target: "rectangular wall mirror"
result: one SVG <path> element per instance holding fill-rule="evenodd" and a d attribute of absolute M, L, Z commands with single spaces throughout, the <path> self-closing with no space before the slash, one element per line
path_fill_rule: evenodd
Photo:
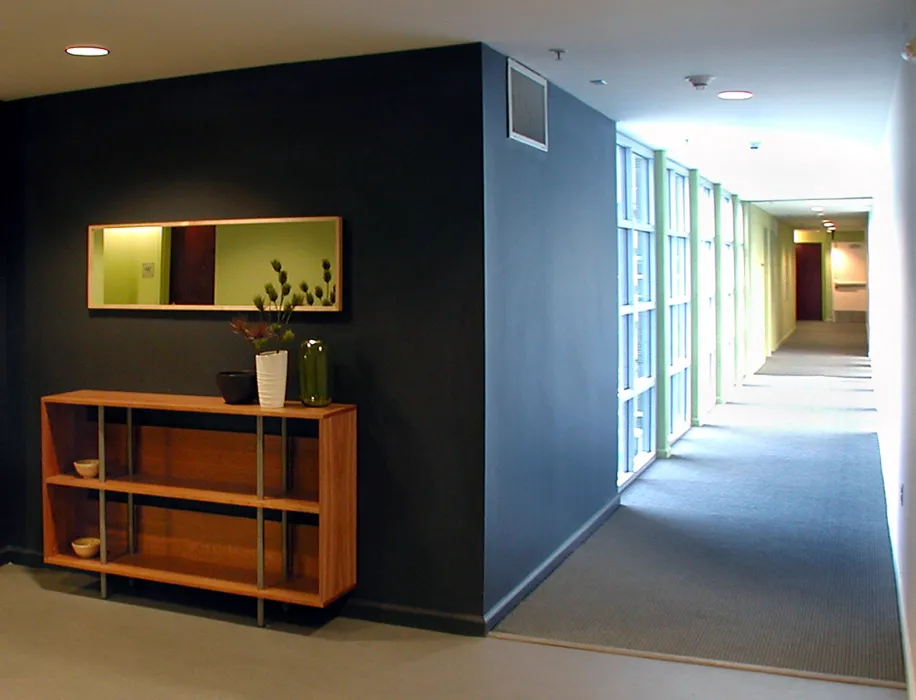
<path fill-rule="evenodd" d="M 277 283 L 277 275 L 269 263 L 278 259 L 288 273 L 293 291 L 300 291 L 301 281 L 309 286 L 311 302 L 296 309 L 302 311 L 338 311 L 342 309 L 341 262 L 342 221 L 340 217 L 293 218 L 166 222 L 90 226 L 88 234 L 88 305 L 90 309 L 170 310 L 217 310 L 254 311 L 253 297 L 263 293 L 265 282 Z"/>

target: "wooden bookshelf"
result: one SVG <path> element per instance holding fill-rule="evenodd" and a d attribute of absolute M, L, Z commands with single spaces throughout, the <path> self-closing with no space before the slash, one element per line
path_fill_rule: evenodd
<path fill-rule="evenodd" d="M 258 624 L 263 624 L 265 599 L 323 608 L 356 586 L 356 407 L 337 403 L 325 408 L 308 408 L 289 401 L 284 408 L 272 410 L 225 404 L 220 398 L 85 390 L 43 397 L 41 404 L 44 544 L 44 559 L 48 564 L 100 573 L 103 596 L 107 596 L 108 574 L 249 596 L 258 600 Z M 70 542 L 80 536 L 99 536 L 103 546 L 97 559 L 81 559 L 73 553 Z M 74 473 L 74 460 L 99 458 L 99 477 L 86 479 Z M 211 416 L 204 427 L 186 419 L 194 414 Z M 291 430 L 294 421 L 312 422 L 310 430 Z M 212 416 L 229 416 L 225 426 Z"/>

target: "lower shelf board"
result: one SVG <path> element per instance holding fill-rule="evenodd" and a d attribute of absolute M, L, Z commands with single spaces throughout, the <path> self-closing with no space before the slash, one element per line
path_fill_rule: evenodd
<path fill-rule="evenodd" d="M 139 553 L 117 557 L 104 564 L 98 559 L 83 559 L 69 554 L 53 554 L 45 557 L 46 563 L 58 566 L 145 580 L 295 604 L 317 607 L 322 607 L 326 604 L 318 595 L 317 581 L 301 578 L 278 582 L 259 590 L 257 586 L 257 572 L 253 569 L 243 569 L 217 565 L 173 557 L 151 555 Z"/>
<path fill-rule="evenodd" d="M 261 598 L 277 601 L 317 607 L 323 607 L 326 603 L 322 602 L 317 593 L 317 581 L 299 578 L 271 585 L 259 592 Z"/>

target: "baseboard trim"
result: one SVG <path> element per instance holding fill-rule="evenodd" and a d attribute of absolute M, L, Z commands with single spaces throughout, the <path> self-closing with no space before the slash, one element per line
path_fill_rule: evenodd
<path fill-rule="evenodd" d="M 640 478 L 650 467 L 656 463 L 657 459 L 662 459 L 663 457 L 656 455 L 650 458 L 647 462 L 634 472 L 628 480 L 622 484 L 618 484 L 618 498 Z M 666 457 L 670 459 L 671 455 L 670 454 Z"/>
<path fill-rule="evenodd" d="M 519 584 L 484 614 L 487 633 L 491 630 L 517 605 L 550 575 L 576 548 L 596 531 L 613 513 L 620 506 L 620 495 L 618 492 L 610 502 L 603 507 L 565 541 Z"/>
<path fill-rule="evenodd" d="M 43 557 L 41 552 L 25 548 L 9 546 L 0 552 L 0 564 L 9 563 L 32 568 L 41 568 L 45 566 Z"/>
<path fill-rule="evenodd" d="M 904 668 L 906 678 L 912 681 L 914 677 L 914 666 L 913 649 L 910 638 L 910 632 L 907 614 L 907 607 L 903 592 L 904 590 L 897 561 L 896 552 L 894 552 L 894 570 L 897 588 L 898 614 L 900 618 Z M 907 697 L 911 700 L 916 700 L 916 683 L 910 682 L 908 688 Z"/>
<path fill-rule="evenodd" d="M 798 325 L 793 325 L 791 329 L 780 339 L 778 341 L 775 346 L 770 353 L 771 355 L 782 346 L 787 339 L 796 331 Z"/>
<path fill-rule="evenodd" d="M 483 617 L 469 614 L 449 613 L 430 609 L 351 598 L 342 609 L 341 616 L 375 622 L 469 636 L 485 636 L 488 631 Z"/>
<path fill-rule="evenodd" d="M 898 583 L 899 613 L 901 617 L 902 638 L 905 673 L 910 682 L 908 684 L 908 696 L 909 700 L 916 700 L 916 682 L 912 682 L 914 678 L 914 667 L 913 650 L 909 635 L 909 625 L 906 616 L 906 610 L 899 592 L 901 589 Z"/>
<path fill-rule="evenodd" d="M 902 690 L 906 690 L 906 684 L 899 682 L 822 673 L 791 669 L 700 658 L 587 644 L 574 643 L 527 636 L 495 632 L 490 637 L 509 641 L 558 647 L 577 650 L 671 662 L 683 663 L 734 670 L 761 673 L 837 683 Z"/>

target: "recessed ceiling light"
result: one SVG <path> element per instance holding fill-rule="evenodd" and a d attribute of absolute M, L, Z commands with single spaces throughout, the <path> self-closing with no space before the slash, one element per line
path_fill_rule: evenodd
<path fill-rule="evenodd" d="M 753 93 L 749 91 L 739 90 L 725 90 L 719 92 L 718 95 L 719 99 L 734 101 L 747 100 L 753 97 Z"/>
<path fill-rule="evenodd" d="M 105 47 L 94 45 L 74 45 L 66 48 L 66 53 L 73 56 L 90 57 L 99 57 L 109 55 L 109 50 Z"/>
<path fill-rule="evenodd" d="M 604 79 L 599 79 L 593 79 L 589 81 L 591 84 L 596 85 L 603 86 L 607 85 L 607 81 Z"/>
<path fill-rule="evenodd" d="M 817 212 L 822 212 L 824 211 L 824 207 L 820 206 L 812 206 L 810 211 Z"/>

